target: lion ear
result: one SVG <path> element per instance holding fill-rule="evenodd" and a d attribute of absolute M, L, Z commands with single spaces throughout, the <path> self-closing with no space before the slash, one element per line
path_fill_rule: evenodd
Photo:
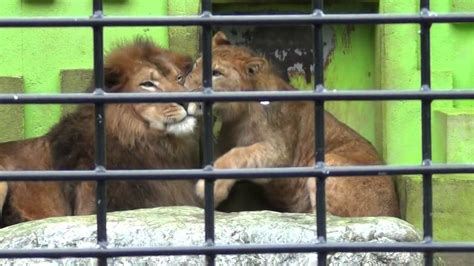
<path fill-rule="evenodd" d="M 214 34 L 216 35 L 213 36 L 212 43 L 213 47 L 215 47 L 223 45 L 230 45 L 230 41 L 227 38 L 225 34 L 221 31 L 218 32 Z"/>
<path fill-rule="evenodd" d="M 110 67 L 105 67 L 104 69 L 105 89 L 106 91 L 111 92 L 115 91 L 120 87 L 121 87 L 123 81 L 122 78 L 123 75 L 119 69 Z"/>
<path fill-rule="evenodd" d="M 180 69 L 181 73 L 187 73 L 191 71 L 193 65 L 193 61 L 191 57 L 187 56 L 180 56 L 179 59 L 175 61 L 175 63 L 178 67 Z"/>
<path fill-rule="evenodd" d="M 246 64 L 246 71 L 247 75 L 252 76 L 256 75 L 268 66 L 268 63 L 266 59 L 261 57 L 254 57 L 250 59 L 249 59 L 247 63 Z"/>

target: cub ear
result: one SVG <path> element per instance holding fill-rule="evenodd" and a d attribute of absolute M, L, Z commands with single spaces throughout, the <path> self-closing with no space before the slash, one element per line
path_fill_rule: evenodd
<path fill-rule="evenodd" d="M 227 38 L 225 34 L 221 31 L 218 32 L 214 34 L 216 35 L 213 36 L 212 43 L 213 47 L 216 47 L 222 45 L 229 45 L 231 44 L 229 40 Z"/>
<path fill-rule="evenodd" d="M 252 76 L 253 76 L 257 74 L 263 70 L 268 67 L 268 63 L 266 59 L 261 57 L 254 57 L 250 59 L 249 59 L 247 63 L 246 64 L 246 71 L 247 75 Z"/>
<path fill-rule="evenodd" d="M 120 88 L 123 82 L 122 77 L 123 76 L 120 70 L 116 68 L 108 67 L 106 66 L 104 69 L 105 88 L 104 90 L 108 92 L 113 92 Z"/>

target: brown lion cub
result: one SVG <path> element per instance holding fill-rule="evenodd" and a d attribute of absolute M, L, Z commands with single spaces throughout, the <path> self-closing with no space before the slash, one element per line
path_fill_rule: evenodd
<path fill-rule="evenodd" d="M 141 169 L 186 168 L 199 167 L 199 150 L 198 139 L 193 133 L 196 123 L 195 118 L 188 115 L 184 105 L 179 103 L 138 103 L 134 104 L 106 104 L 106 140 L 107 169 Z M 81 105 L 75 112 L 66 116 L 43 137 L 0 144 L 0 166 L 7 170 L 69 170 L 78 169 L 87 170 L 94 169 L 95 139 L 95 122 L 94 105 Z M 183 75 L 191 66 L 192 62 L 190 58 L 160 48 L 150 41 L 141 39 L 121 45 L 113 50 L 105 59 L 105 79 L 108 93 L 133 92 L 142 93 L 183 92 Z M 91 214 L 95 212 L 95 182 L 9 182 L 7 195 L 3 210 L 2 225 L 8 225 L 24 221 L 54 216 Z M 200 205 L 199 200 L 194 194 L 194 181 L 108 181 L 107 191 L 109 211 L 175 205 Z"/>
<path fill-rule="evenodd" d="M 217 140 L 217 152 L 222 155 L 215 162 L 215 168 L 248 168 L 271 167 L 314 166 L 314 104 L 310 102 L 274 102 L 269 104 L 254 102 L 234 102 L 230 103 L 214 103 L 215 114 L 222 122 L 222 128 Z M 272 70 L 268 62 L 249 49 L 231 45 L 224 34 L 220 32 L 213 37 L 213 85 L 216 91 L 272 90 L 294 90 L 291 86 L 278 77 Z M 390 176 L 327 178 L 327 208 L 330 213 L 340 216 L 399 216 L 399 206 L 394 183 Z M 373 146 L 360 135 L 330 114 L 325 113 L 325 123 L 326 161 L 328 165 L 360 165 L 383 164 Z M 289 178 L 270 180 L 254 180 L 263 185 L 267 198 L 276 210 L 294 212 L 313 212 L 316 204 L 315 195 L 316 186 L 314 178 Z M 214 189 L 216 205 L 227 197 L 236 180 L 217 180 Z M 202 66 L 199 59 L 193 70 L 186 79 L 185 87 L 192 89 L 202 88 Z M 197 194 L 202 198 L 204 194 L 204 181 L 200 180 L 196 186 Z M 187 112 L 196 112 L 196 104 L 191 104 Z"/>

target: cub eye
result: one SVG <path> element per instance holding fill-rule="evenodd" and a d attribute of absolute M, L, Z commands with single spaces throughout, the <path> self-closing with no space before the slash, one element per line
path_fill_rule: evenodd
<path fill-rule="evenodd" d="M 139 84 L 140 86 L 149 87 L 153 87 L 157 88 L 156 87 L 155 83 L 149 80 L 144 82 L 143 82 Z"/>
<path fill-rule="evenodd" d="M 212 74 L 214 77 L 218 77 L 223 75 L 222 72 L 221 72 L 217 70 L 213 70 Z"/>
<path fill-rule="evenodd" d="M 176 80 L 180 83 L 182 83 L 184 80 L 184 76 L 182 75 L 178 75 L 176 78 Z"/>

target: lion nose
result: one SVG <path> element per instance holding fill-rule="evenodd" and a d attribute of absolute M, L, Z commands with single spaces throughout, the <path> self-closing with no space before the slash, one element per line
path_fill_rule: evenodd
<path fill-rule="evenodd" d="M 186 111 L 187 109 L 189 104 L 187 103 L 181 102 L 176 103 L 178 104 L 184 108 Z"/>

